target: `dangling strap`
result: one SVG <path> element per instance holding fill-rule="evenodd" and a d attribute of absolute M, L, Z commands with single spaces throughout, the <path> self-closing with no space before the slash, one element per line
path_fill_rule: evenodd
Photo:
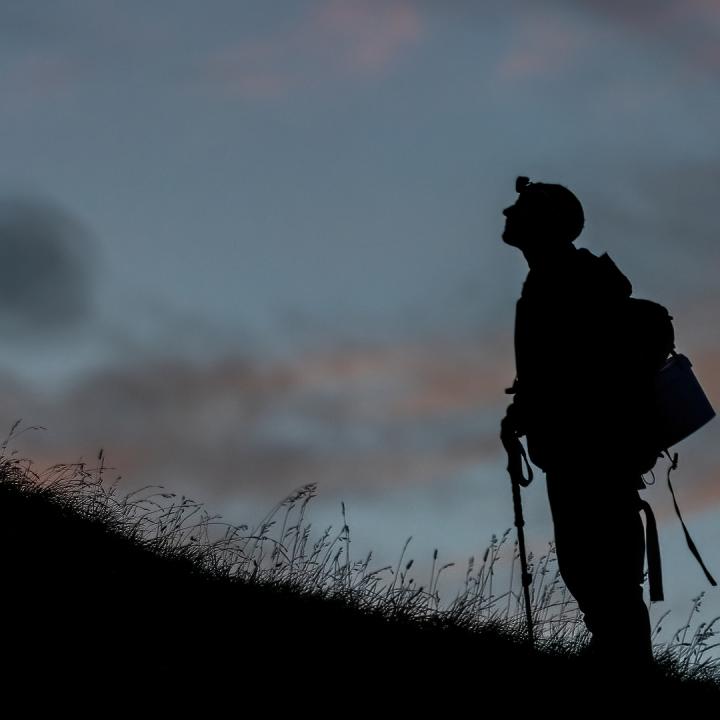
<path fill-rule="evenodd" d="M 670 475 L 671 471 L 677 468 L 677 463 L 678 455 L 676 452 L 672 458 L 666 448 L 664 451 L 672 463 L 668 469 L 667 474 L 667 482 L 672 496 L 675 509 L 677 515 L 680 520 L 685 536 L 687 544 L 691 552 L 694 556 L 701 567 L 706 577 L 712 586 L 717 586 L 717 583 L 706 567 L 693 541 L 683 520 L 678 506 L 673 488 L 670 481 Z"/>
<path fill-rule="evenodd" d="M 533 478 L 533 473 L 532 468 L 528 460 L 525 449 L 521 441 L 519 441 L 520 451 L 526 468 L 528 472 L 528 478 L 522 477 L 521 485 L 526 487 L 532 482 Z"/>
<path fill-rule="evenodd" d="M 518 483 L 521 487 L 526 487 L 533 481 L 533 472 L 529 462 L 523 445 L 519 438 L 515 437 L 502 437 L 503 444 L 506 450 L 508 457 L 508 462 L 507 469 L 513 482 Z M 523 474 L 522 464 L 524 460 L 528 475 L 527 479 Z"/>
<path fill-rule="evenodd" d="M 640 509 L 645 513 L 646 523 L 646 550 L 648 569 L 649 593 L 651 602 L 656 602 L 664 600 L 660 551 L 658 534 L 656 522 L 654 514 L 648 502 L 644 500 L 640 500 Z"/>

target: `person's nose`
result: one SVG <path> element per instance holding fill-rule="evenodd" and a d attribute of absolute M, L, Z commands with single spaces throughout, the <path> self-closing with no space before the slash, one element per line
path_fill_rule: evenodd
<path fill-rule="evenodd" d="M 506 218 L 510 216 L 509 215 L 512 209 L 512 206 L 505 208 L 502 212 L 502 213 Z"/>

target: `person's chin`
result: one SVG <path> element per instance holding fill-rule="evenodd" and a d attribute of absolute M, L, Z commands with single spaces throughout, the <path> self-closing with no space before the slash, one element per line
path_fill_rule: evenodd
<path fill-rule="evenodd" d="M 507 232 L 503 232 L 501 237 L 504 243 L 511 246 L 517 247 L 516 239 L 514 238 L 512 234 Z"/>

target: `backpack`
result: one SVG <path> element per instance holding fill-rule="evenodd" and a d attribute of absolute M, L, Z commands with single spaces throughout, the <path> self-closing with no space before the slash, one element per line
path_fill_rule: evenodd
<path fill-rule="evenodd" d="M 672 317 L 663 305 L 649 300 L 627 297 L 623 302 L 620 316 L 622 345 L 628 354 L 626 358 L 629 371 L 633 374 L 637 398 L 644 406 L 642 421 L 646 424 L 640 435 L 644 453 L 655 456 L 647 459 L 642 474 L 650 472 L 664 452 L 671 460 L 669 448 L 692 434 L 714 417 L 715 412 L 691 369 L 692 365 L 688 357 L 675 351 L 675 338 Z"/>
<path fill-rule="evenodd" d="M 640 403 L 645 405 L 645 426 L 639 434 L 641 447 L 640 453 L 644 453 L 644 474 L 650 472 L 659 458 L 666 454 L 671 463 L 667 471 L 667 480 L 676 513 L 681 523 L 687 544 L 711 585 L 718 585 L 703 562 L 682 518 L 670 479 L 670 472 L 677 468 L 678 454 L 670 455 L 669 448 L 695 432 L 716 415 L 691 368 L 692 364 L 686 356 L 676 352 L 672 317 L 664 306 L 652 301 L 628 297 L 621 303 L 620 328 L 623 347 L 628 351 L 627 364 L 634 375 Z M 659 568 L 659 548 L 655 548 L 655 562 L 658 579 L 654 597 L 651 586 L 651 599 L 662 599 L 662 583 Z M 646 516 L 650 522 L 650 511 L 646 509 Z"/>
<path fill-rule="evenodd" d="M 646 299 L 627 297 L 621 300 L 616 310 L 617 334 L 628 385 L 626 390 L 628 406 L 625 411 L 633 414 L 633 453 L 639 472 L 643 475 L 651 471 L 667 446 L 660 416 L 656 394 L 656 379 L 671 354 L 675 353 L 675 336 L 672 317 L 663 305 Z"/>
<path fill-rule="evenodd" d="M 621 332 L 624 336 L 623 343 L 629 350 L 633 361 L 648 372 L 654 373 L 660 369 L 675 346 L 675 337 L 672 317 L 664 306 L 656 302 L 645 299 L 626 297 L 621 304 Z"/>

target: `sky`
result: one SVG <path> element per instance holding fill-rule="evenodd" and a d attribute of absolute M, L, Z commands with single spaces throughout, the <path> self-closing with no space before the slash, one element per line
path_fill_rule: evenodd
<path fill-rule="evenodd" d="M 501 243 L 502 209 L 513 202 L 515 176 L 565 184 L 583 201 L 587 224 L 576 245 L 610 255 L 633 283 L 634 294 L 664 303 L 674 317 L 677 350 L 687 355 L 712 403 L 720 408 L 720 355 L 717 218 L 720 187 L 719 3 L 709 0 L 494 2 L 403 0 L 221 1 L 0 0 L 0 338 L 0 435 L 18 419 L 30 429 L 13 442 L 38 468 L 96 458 L 100 448 L 127 490 L 153 484 L 190 495 L 230 522 L 251 524 L 291 491 L 311 481 L 319 484 L 312 515 L 317 525 L 341 524 L 340 503 L 345 502 L 358 557 L 372 549 L 380 564 L 395 560 L 409 535 L 418 573 L 429 567 L 433 550 L 461 566 L 513 523 L 511 499 L 498 432 L 514 373 L 512 338 L 515 304 L 528 268 L 519 252 Z M 720 575 L 720 448 L 717 419 L 675 448 L 681 455 L 675 483 L 688 524 L 711 569 Z M 654 614 L 671 608 L 681 626 L 692 599 L 706 589 L 705 612 L 720 614 L 718 590 L 709 588 L 684 544 L 658 464 L 658 483 L 645 492 L 659 518 L 667 600 Z M 553 533 L 541 476 L 524 494 L 529 545 L 540 553 Z M 448 572 L 448 593 L 460 577 Z"/>

